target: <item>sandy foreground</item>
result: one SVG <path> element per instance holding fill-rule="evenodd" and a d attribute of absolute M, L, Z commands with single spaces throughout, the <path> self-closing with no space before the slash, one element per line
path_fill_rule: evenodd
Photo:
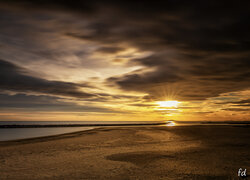
<path fill-rule="evenodd" d="M 238 179 L 237 173 L 239 168 L 245 168 L 250 172 L 250 127 L 244 126 L 187 126 L 165 127 L 108 127 L 62 135 L 0 143 L 0 179 L 21 179 L 25 180 L 34 179 L 99 179 L 203 179 Z"/>

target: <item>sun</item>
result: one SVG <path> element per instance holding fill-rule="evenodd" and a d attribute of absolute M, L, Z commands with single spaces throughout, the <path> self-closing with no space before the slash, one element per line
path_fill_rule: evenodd
<path fill-rule="evenodd" d="M 157 104 L 161 107 L 178 107 L 178 104 L 181 102 L 175 101 L 158 101 Z"/>

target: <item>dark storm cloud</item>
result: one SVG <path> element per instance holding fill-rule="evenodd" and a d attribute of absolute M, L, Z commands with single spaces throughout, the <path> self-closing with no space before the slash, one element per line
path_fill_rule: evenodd
<path fill-rule="evenodd" d="M 96 50 L 98 51 L 95 52 L 98 52 L 110 54 L 116 53 L 123 50 L 123 48 L 119 47 L 102 47 Z"/>
<path fill-rule="evenodd" d="M 20 94 L 12 95 L 0 94 L 0 109 L 4 110 L 8 110 L 13 109 L 18 110 L 37 111 L 60 111 L 69 112 L 97 112 L 112 113 L 117 112 L 117 111 L 107 108 L 100 107 L 88 105 L 89 106 L 83 105 L 78 105 L 74 103 L 70 102 L 66 102 L 64 98 L 54 97 L 44 95 L 36 96 L 32 95 Z"/>
<path fill-rule="evenodd" d="M 4 90 L 8 90 L 24 92 L 33 92 L 49 94 L 54 95 L 66 96 L 80 98 L 89 98 L 94 96 L 94 95 L 87 93 L 84 92 L 79 90 L 80 87 L 87 87 L 84 85 L 76 84 L 67 82 L 55 81 L 51 81 L 44 79 L 35 77 L 28 75 L 26 71 L 24 69 L 4 60 L 0 60 L 0 89 Z"/>
<path fill-rule="evenodd" d="M 250 108 L 250 104 L 241 104 L 237 105 L 233 105 L 236 106 L 249 106 Z"/>
<path fill-rule="evenodd" d="M 200 100 L 216 96 L 222 93 L 249 88 L 250 76 L 250 36 L 249 34 L 250 24 L 247 19 L 249 18 L 249 3 L 245 3 L 238 5 L 228 3 L 224 6 L 222 3 L 213 1 L 208 3 L 202 2 L 178 4 L 181 6 L 176 6 L 169 1 L 171 8 L 166 10 L 154 11 L 150 7 L 143 9 L 144 11 L 131 12 L 134 19 L 126 19 L 129 24 L 117 24 L 123 26 L 123 31 L 116 33 L 111 33 L 116 26 L 101 30 L 101 34 L 96 34 L 89 39 L 103 39 L 103 42 L 108 41 L 112 43 L 116 41 L 126 41 L 135 46 L 143 50 L 150 50 L 155 53 L 151 56 L 144 58 L 131 60 L 132 62 L 141 64 L 148 68 L 155 68 L 155 70 L 147 73 L 140 73 L 134 72 L 121 76 L 110 78 L 109 81 L 114 82 L 124 89 L 148 92 L 153 98 L 155 95 L 153 88 L 176 85 L 180 89 L 179 98 L 185 100 Z M 129 26 L 133 21 L 138 22 L 140 21 L 139 25 Z M 154 17 L 148 17 L 150 13 L 155 13 Z"/>
<path fill-rule="evenodd" d="M 225 52 L 249 50 L 249 42 L 248 40 L 249 36 L 247 29 L 249 28 L 248 20 L 249 16 L 248 10 L 249 6 L 249 2 L 243 1 L 239 4 L 221 1 L 210 1 L 206 3 L 197 1 L 188 2 L 184 1 L 173 1 L 171 0 L 163 2 L 156 1 L 150 2 L 111 2 L 107 3 L 97 2 L 89 5 L 99 7 L 103 6 L 109 10 L 106 14 L 97 14 L 102 12 L 96 11 L 97 17 L 89 24 L 88 28 L 94 31 L 89 35 L 81 35 L 81 32 L 68 34 L 80 38 L 98 41 L 103 41 L 103 43 L 129 42 L 143 49 L 158 50 L 168 47 L 172 47 L 184 50 L 190 50 L 192 53 L 221 51 Z M 191 54 L 191 56 L 199 57 L 198 54 Z"/>
<path fill-rule="evenodd" d="M 127 104 L 131 106 L 142 107 L 154 107 L 157 105 L 155 104 L 150 104 L 136 103 L 130 103 L 132 104 Z"/>
<path fill-rule="evenodd" d="M 118 77 L 113 77 L 108 80 L 114 82 L 124 89 L 129 90 L 133 90 L 149 92 L 154 99 L 155 89 L 161 89 L 161 87 L 175 86 L 177 91 L 179 91 L 179 98 L 185 100 L 201 100 L 209 97 L 213 97 L 217 96 L 221 93 L 240 90 L 244 89 L 249 87 L 250 77 L 249 67 L 250 68 L 249 60 L 244 58 L 216 58 L 212 57 L 196 60 L 186 57 L 175 59 L 168 58 L 167 54 L 155 55 L 140 59 L 134 59 L 133 62 L 137 62 L 147 67 L 155 68 L 157 70 L 146 73 L 134 72 Z"/>
<path fill-rule="evenodd" d="M 250 106 L 250 99 L 243 99 L 245 100 L 235 101 L 224 102 L 216 103 L 217 104 L 232 104 L 234 106 Z"/>
<path fill-rule="evenodd" d="M 50 108 L 54 106 L 59 104 L 58 101 L 61 98 L 47 96 L 43 95 L 39 96 L 30 95 L 22 94 L 10 95 L 4 94 L 0 94 L 0 107 L 3 108 L 29 108 L 46 107 Z"/>
<path fill-rule="evenodd" d="M 242 105 L 246 104 L 250 104 L 250 99 L 246 99 L 244 100 L 233 102 L 235 104 Z"/>
<path fill-rule="evenodd" d="M 150 51 L 153 55 L 143 58 L 130 60 L 128 65 L 143 65 L 143 70 L 151 69 L 151 71 L 135 71 L 119 76 L 109 78 L 107 81 L 117 85 L 121 88 L 127 90 L 144 92 L 148 93 L 150 99 L 159 98 L 163 95 L 155 93 L 155 89 L 162 87 L 168 87 L 175 86 L 179 92 L 178 99 L 183 100 L 203 100 L 210 97 L 215 97 L 222 93 L 241 90 L 249 88 L 250 76 L 250 22 L 249 1 L 232 2 L 228 1 L 182 1 L 178 0 L 154 1 L 135 1 L 131 2 L 111 1 L 41 1 L 27 1 L 12 1 L 27 6 L 36 7 L 41 9 L 45 8 L 67 9 L 67 12 L 76 12 L 82 16 L 83 20 L 86 20 L 86 28 L 89 33 L 84 33 L 79 29 L 67 29 L 65 36 L 95 42 L 104 47 L 119 47 L 120 44 L 126 44 L 136 48 L 141 51 Z M 117 49 L 101 48 L 99 51 L 115 53 Z"/>
<path fill-rule="evenodd" d="M 238 108 L 226 108 L 221 110 L 230 111 L 245 111 L 249 112 L 250 109 Z"/>

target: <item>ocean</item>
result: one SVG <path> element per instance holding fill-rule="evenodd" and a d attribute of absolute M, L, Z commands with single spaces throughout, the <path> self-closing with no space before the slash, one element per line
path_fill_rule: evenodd
<path fill-rule="evenodd" d="M 131 124 L 139 125 L 140 124 L 145 124 L 156 123 L 158 122 L 134 121 L 0 121 L 0 141 L 6 141 L 23 139 L 39 137 L 55 135 L 68 133 L 80 131 L 84 131 L 92 129 L 99 127 L 108 126 Z"/>

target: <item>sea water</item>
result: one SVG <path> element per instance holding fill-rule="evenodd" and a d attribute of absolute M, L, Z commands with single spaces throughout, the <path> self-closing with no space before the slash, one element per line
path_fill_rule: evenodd
<path fill-rule="evenodd" d="M 118 126 L 121 124 L 134 124 L 149 123 L 151 122 L 133 121 L 0 121 L 0 125 L 42 125 L 40 126 L 47 125 L 56 125 L 59 127 L 46 127 L 24 128 L 0 128 L 0 141 L 5 141 L 22 139 L 47 136 L 62 134 L 80 131 L 84 131 L 92 129 L 99 127 L 101 127 L 97 125 L 107 124 L 105 125 L 112 124 L 117 124 Z M 77 127 L 60 127 L 60 125 L 65 125 L 63 126 L 72 125 L 95 125 L 97 126 Z"/>

